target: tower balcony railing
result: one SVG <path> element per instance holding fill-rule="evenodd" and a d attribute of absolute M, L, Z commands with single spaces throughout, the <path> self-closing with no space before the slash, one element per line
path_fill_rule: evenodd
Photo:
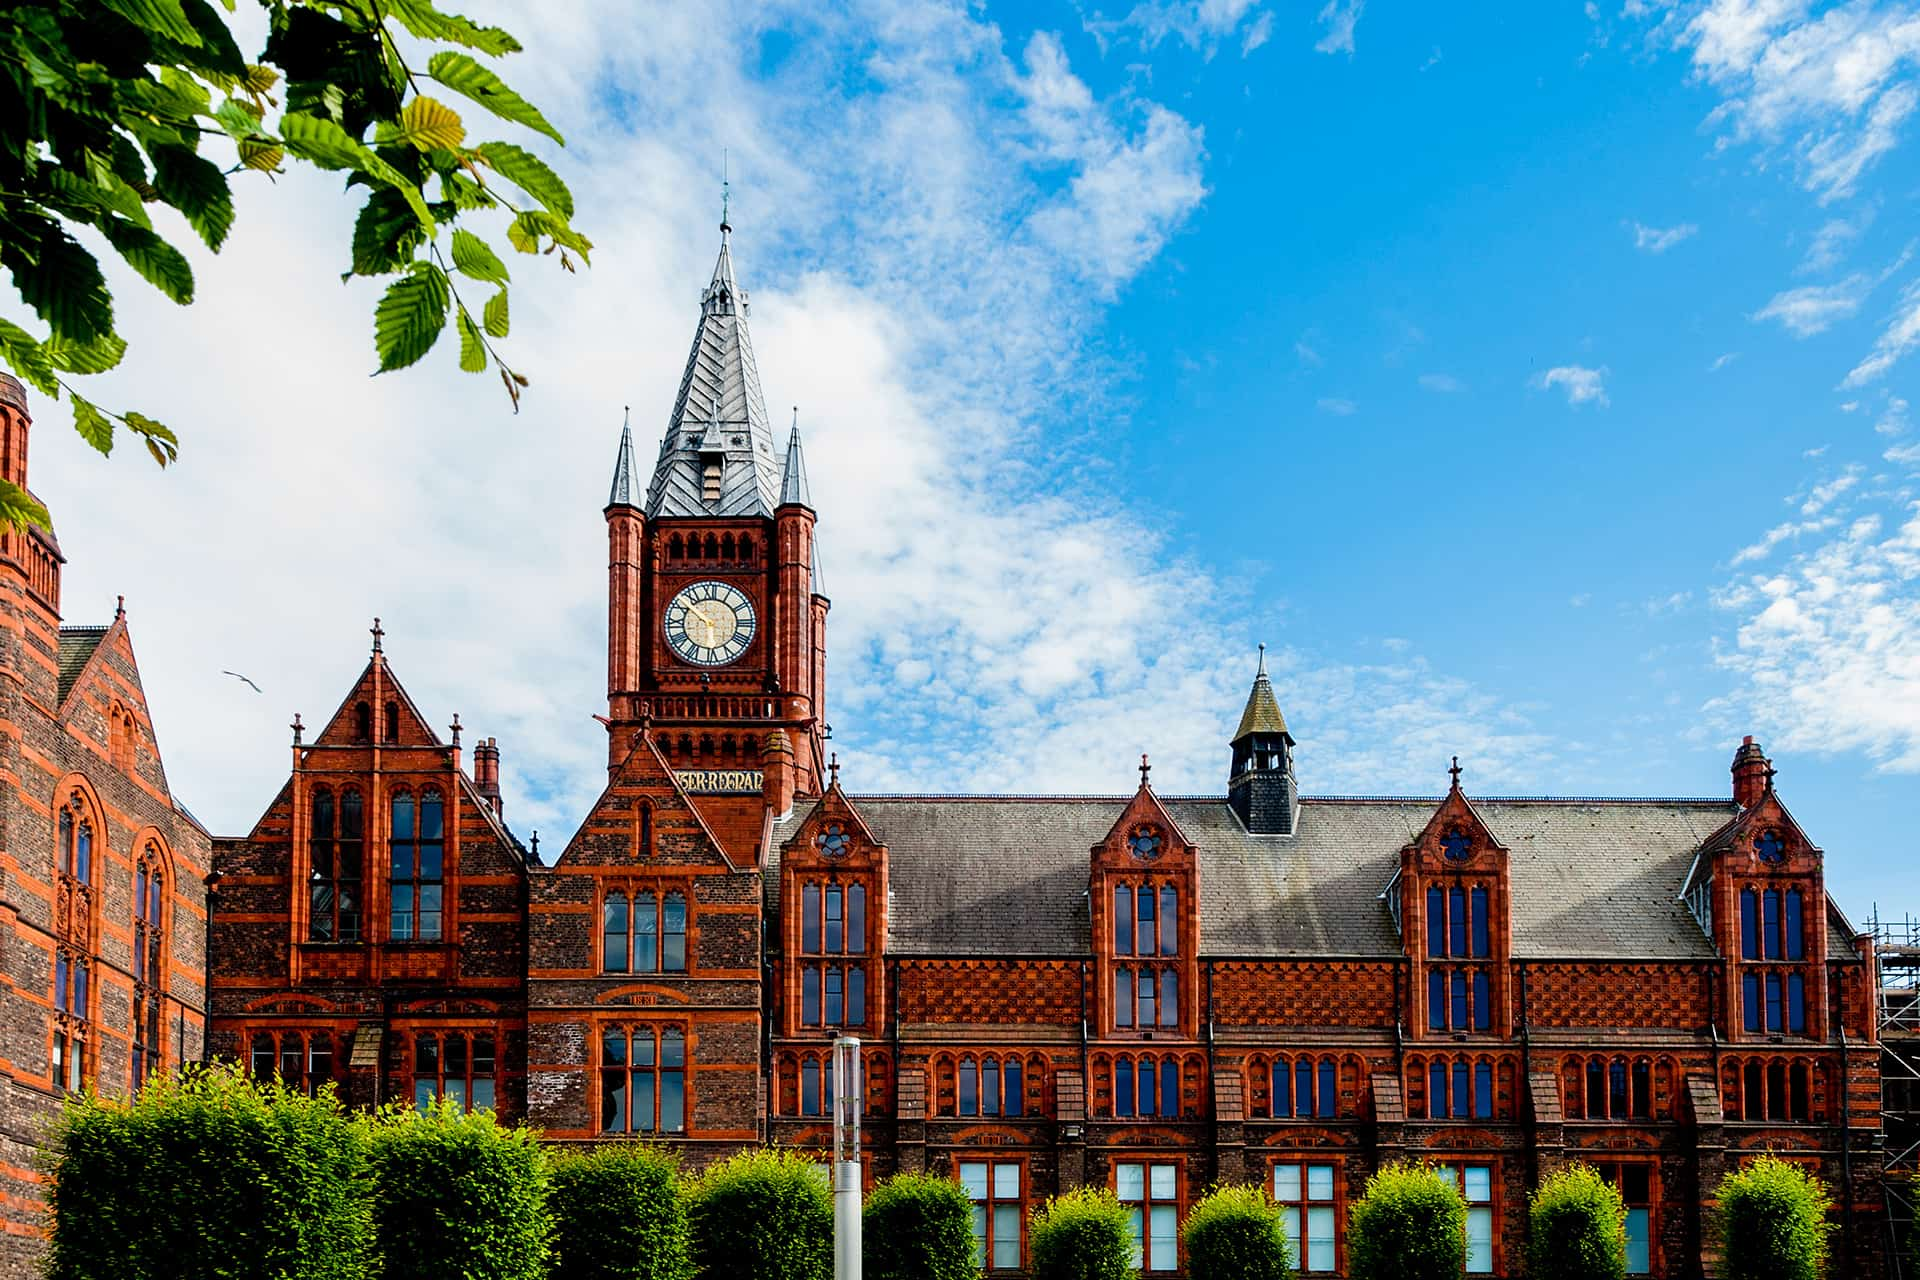
<path fill-rule="evenodd" d="M 755 720 L 771 721 L 778 716 L 779 700 L 759 695 L 700 695 L 664 695 L 649 700 L 651 713 L 656 721 Z"/>

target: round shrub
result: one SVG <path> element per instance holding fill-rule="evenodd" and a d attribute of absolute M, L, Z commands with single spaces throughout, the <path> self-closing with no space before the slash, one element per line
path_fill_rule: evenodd
<path fill-rule="evenodd" d="M 70 1099 L 54 1129 L 49 1187 L 51 1240 L 45 1268 L 51 1280 L 86 1280 L 108 1276 L 129 1280 L 199 1280 L 256 1274 L 295 1280 L 362 1280 L 370 1274 L 372 1212 L 366 1176 L 368 1148 L 364 1124 L 345 1116 L 330 1090 L 315 1099 L 272 1085 L 257 1086 L 235 1067 L 185 1068 L 177 1077 L 152 1079 L 133 1100 L 105 1100 L 89 1094 Z"/>
<path fill-rule="evenodd" d="M 1181 1230 L 1189 1280 L 1291 1280 L 1295 1266 L 1278 1209 L 1258 1186 L 1232 1185 L 1214 1189 L 1192 1207 Z"/>
<path fill-rule="evenodd" d="M 1128 1213 L 1110 1189 L 1086 1187 L 1053 1198 L 1033 1211 L 1028 1229 L 1032 1280 L 1130 1280 L 1138 1274 L 1132 1260 L 1133 1234 Z"/>
<path fill-rule="evenodd" d="M 1625 1206 L 1619 1192 L 1588 1165 L 1576 1165 L 1546 1178 L 1531 1197 L 1529 1210 L 1528 1275 L 1534 1280 L 1620 1280 L 1625 1274 Z"/>
<path fill-rule="evenodd" d="M 928 1175 L 900 1174 L 881 1182 L 864 1203 L 862 1233 L 863 1272 L 867 1280 L 975 1280 L 980 1270 L 974 1261 L 973 1206 L 962 1187 L 952 1180 Z"/>
<path fill-rule="evenodd" d="M 758 1149 L 742 1152 L 711 1167 L 692 1187 L 688 1209 L 695 1273 L 699 1280 L 829 1280 L 833 1269 L 834 1216 L 826 1166 L 789 1151 Z"/>
<path fill-rule="evenodd" d="M 546 1206 L 554 1225 L 550 1270 L 551 1277 L 584 1280 L 688 1280 L 693 1275 L 687 1218 L 674 1156 L 649 1145 L 624 1143 L 559 1157 L 551 1169 Z"/>
<path fill-rule="evenodd" d="M 1819 1280 L 1828 1254 L 1830 1197 L 1824 1184 L 1794 1164 L 1763 1155 L 1721 1181 L 1718 1194 L 1726 1280 Z"/>
<path fill-rule="evenodd" d="M 1348 1240 L 1349 1277 L 1353 1280 L 1457 1280 L 1464 1269 L 1466 1205 L 1458 1190 L 1431 1166 L 1403 1163 L 1389 1164 L 1369 1179 L 1362 1199 L 1351 1207 Z"/>
<path fill-rule="evenodd" d="M 442 1100 L 423 1113 L 399 1103 L 384 1111 L 373 1128 L 372 1161 L 375 1197 L 375 1235 L 383 1280 L 444 1280 L 449 1276 L 483 1276 L 491 1280 L 545 1280 L 549 1226 L 545 1205 L 548 1158 L 531 1129 L 500 1127 L 491 1111 L 466 1113 L 452 1100 Z"/>

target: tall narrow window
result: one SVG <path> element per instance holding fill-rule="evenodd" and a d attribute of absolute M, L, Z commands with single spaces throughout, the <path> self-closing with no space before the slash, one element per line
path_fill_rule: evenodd
<path fill-rule="evenodd" d="M 310 803 L 309 859 L 310 865 L 308 939 L 315 941 L 357 942 L 361 936 L 361 898 L 363 809 L 358 790 L 344 789 L 337 799 L 328 789 L 317 788 Z"/>
<path fill-rule="evenodd" d="M 1179 1021 L 1178 975 L 1175 969 L 1167 968 L 1159 972 L 1159 1004 L 1158 1017 L 1159 1025 L 1166 1027 L 1177 1026 Z"/>
<path fill-rule="evenodd" d="M 1472 956 L 1484 959 L 1490 955 L 1489 906 L 1488 890 L 1483 887 L 1476 887 L 1471 892 Z"/>
<path fill-rule="evenodd" d="M 1147 1273 L 1170 1272 L 1178 1268 L 1178 1221 L 1179 1211 L 1178 1166 L 1170 1163 L 1141 1163 L 1123 1162 L 1115 1165 L 1115 1192 L 1128 1215 L 1133 1237 L 1133 1265 Z"/>
<path fill-rule="evenodd" d="M 1024 1208 L 1022 1164 L 1013 1161 L 961 1160 L 958 1164 L 959 1180 L 969 1200 L 973 1202 L 972 1221 L 975 1266 L 989 1272 L 1016 1270 L 1022 1265 L 1021 1242 Z"/>
<path fill-rule="evenodd" d="M 1472 976 L 1473 1025 L 1475 1030 L 1485 1031 L 1490 1029 L 1491 1002 L 1490 995 L 1490 977 L 1484 969 L 1476 969 Z"/>
<path fill-rule="evenodd" d="M 1778 891 L 1770 889 L 1762 893 L 1764 934 L 1763 941 L 1764 958 L 1774 960 L 1781 958 L 1780 895 Z"/>
<path fill-rule="evenodd" d="M 1122 1057 L 1116 1063 L 1114 1069 L 1114 1112 L 1115 1116 L 1128 1117 L 1134 1115 L 1135 1103 L 1133 1062 L 1130 1058 Z"/>
<path fill-rule="evenodd" d="M 1762 1030 L 1763 1018 L 1763 1009 L 1761 999 L 1761 980 L 1759 974 L 1747 973 L 1742 976 L 1743 1027 L 1746 1031 L 1755 1032 Z"/>
<path fill-rule="evenodd" d="M 1151 887 L 1142 885 L 1136 896 L 1137 928 L 1135 943 L 1136 954 L 1153 955 L 1156 948 L 1156 927 L 1155 896 Z"/>
<path fill-rule="evenodd" d="M 818 954 L 821 950 L 821 936 L 819 918 L 821 887 L 816 884 L 807 884 L 802 887 L 802 932 L 801 951 L 806 954 Z"/>
<path fill-rule="evenodd" d="M 979 1084 L 977 1063 L 972 1058 L 964 1058 L 959 1065 L 958 1084 L 958 1107 L 960 1116 L 977 1116 L 979 1112 Z"/>
<path fill-rule="evenodd" d="M 1133 953 L 1133 914 L 1132 891 L 1129 886 L 1122 884 L 1114 887 L 1114 954 L 1127 955 Z"/>
<path fill-rule="evenodd" d="M 1784 906 L 1785 958 L 1789 960 L 1800 960 L 1804 958 L 1804 943 L 1802 913 L 1802 895 L 1798 889 L 1786 890 Z"/>
<path fill-rule="evenodd" d="M 1318 1066 L 1318 1075 L 1316 1103 L 1316 1116 L 1329 1119 L 1335 1115 L 1338 1101 L 1337 1070 L 1335 1062 L 1331 1059 L 1323 1059 Z"/>
<path fill-rule="evenodd" d="M 1761 958 L 1759 913 L 1756 889 L 1746 888 L 1740 893 L 1740 913 L 1742 936 L 1742 958 L 1751 960 Z"/>
<path fill-rule="evenodd" d="M 1139 1026 L 1143 1029 L 1153 1027 L 1156 1022 L 1156 987 L 1153 970 L 1143 967 L 1137 975 L 1136 997 Z"/>
<path fill-rule="evenodd" d="M 397 743 L 399 739 L 399 711 L 397 701 L 388 701 L 384 708 L 384 739 L 390 743 Z"/>
<path fill-rule="evenodd" d="M 658 966 L 658 923 L 655 894 L 649 892 L 639 892 L 634 895 L 633 965 L 636 972 L 655 972 Z"/>
<path fill-rule="evenodd" d="M 803 1025 L 816 1026 L 821 1025 L 821 971 L 818 966 L 808 965 L 802 971 L 802 984 L 801 1021 Z"/>
<path fill-rule="evenodd" d="M 684 972 L 687 968 L 686 937 L 687 933 L 686 899 L 680 892 L 667 892 L 662 898 L 662 927 L 661 970 L 667 972 Z"/>
<path fill-rule="evenodd" d="M 1443 1030 L 1447 1028 L 1447 995 L 1446 974 L 1444 970 L 1429 970 L 1427 999 L 1428 1007 L 1428 1024 L 1430 1029 Z"/>
<path fill-rule="evenodd" d="M 1134 977 L 1132 969 L 1122 966 L 1115 969 L 1114 1022 L 1117 1027 L 1133 1027 L 1135 998 L 1134 993 Z"/>
<path fill-rule="evenodd" d="M 1303 1057 L 1296 1062 L 1294 1070 L 1295 1090 L 1295 1113 L 1302 1118 L 1312 1117 L 1315 1112 L 1314 1089 L 1314 1069 L 1311 1061 Z"/>
<path fill-rule="evenodd" d="M 1473 1113 L 1476 1118 L 1491 1118 L 1493 1114 L 1493 1068 L 1491 1063 L 1475 1063 L 1474 1070 L 1474 1094 Z"/>
<path fill-rule="evenodd" d="M 1619 1191 L 1625 1208 L 1625 1274 L 1630 1275 L 1651 1275 L 1651 1245 L 1653 1204 L 1651 1170 L 1647 1164 L 1602 1162 L 1599 1166 L 1600 1174 Z"/>
<path fill-rule="evenodd" d="M 1470 1274 L 1484 1274 L 1493 1272 L 1493 1246 L 1494 1234 L 1492 1169 L 1483 1165 L 1469 1165 L 1462 1168 L 1441 1166 L 1439 1172 L 1460 1191 L 1467 1204 L 1465 1229 L 1466 1241 L 1465 1273 Z"/>
<path fill-rule="evenodd" d="M 866 1022 L 866 988 L 864 967 L 850 966 L 847 971 L 846 988 L 847 1015 L 846 1022 L 850 1026 L 863 1026 Z"/>
<path fill-rule="evenodd" d="M 847 952 L 857 954 L 865 952 L 865 905 L 866 892 L 864 884 L 856 882 L 847 886 L 846 912 Z"/>
<path fill-rule="evenodd" d="M 824 892 L 825 924 L 825 950 L 830 953 L 840 953 L 844 951 L 844 914 L 843 889 L 837 885 L 828 885 Z"/>
<path fill-rule="evenodd" d="M 364 701 L 356 703 L 354 714 L 354 738 L 358 741 L 370 741 L 372 737 L 372 714 L 370 705 Z"/>
<path fill-rule="evenodd" d="M 643 1026 L 630 1028 L 609 1027 L 603 1031 L 601 1053 L 601 1133 L 675 1133 L 684 1131 L 686 1103 L 684 1032 L 672 1027 L 660 1029 Z"/>
<path fill-rule="evenodd" d="M 1163 1117 L 1176 1118 L 1182 1114 L 1180 1094 L 1180 1076 L 1178 1064 L 1171 1058 L 1160 1063 L 1160 1091 L 1158 1114 Z"/>
<path fill-rule="evenodd" d="M 827 1025 L 834 1026 L 842 1025 L 844 1019 L 843 992 L 843 973 L 839 966 L 828 966 L 824 973 L 824 1020 Z"/>
<path fill-rule="evenodd" d="M 1426 909 L 1428 948 L 1429 957 L 1440 958 L 1446 955 L 1446 932 L 1445 891 L 1440 886 L 1428 887 L 1426 898 Z"/>
<path fill-rule="evenodd" d="M 610 973 L 629 972 L 629 934 L 630 924 L 628 900 L 625 894 L 617 890 L 608 893 L 603 906 L 603 970 Z"/>
<path fill-rule="evenodd" d="M 1444 1119 L 1450 1116 L 1447 1069 L 1443 1062 L 1436 1061 L 1429 1066 L 1428 1099 L 1429 1119 Z"/>
<path fill-rule="evenodd" d="M 1159 955 L 1170 956 L 1177 954 L 1178 922 L 1178 890 L 1169 883 L 1160 889 L 1160 924 Z"/>
<path fill-rule="evenodd" d="M 1269 1102 L 1271 1115 L 1275 1118 L 1290 1118 L 1293 1114 L 1290 1066 L 1286 1060 L 1280 1059 L 1273 1064 L 1270 1070 Z"/>
<path fill-rule="evenodd" d="M 1468 919 L 1464 888 L 1454 887 L 1449 890 L 1449 897 L 1450 953 L 1456 957 L 1465 957 L 1468 952 Z"/>
<path fill-rule="evenodd" d="M 427 790 L 420 796 L 417 807 L 413 795 L 402 792 L 392 798 L 390 809 L 390 937 L 395 940 L 437 941 L 442 937 L 443 815 L 441 795 L 435 790 Z"/>
<path fill-rule="evenodd" d="M 132 1088 L 137 1091 L 149 1076 L 163 1069 L 161 1038 L 165 961 L 165 937 L 163 919 L 165 875 L 159 850 L 150 843 L 136 866 L 133 901 L 133 952 L 132 957 L 133 1005 L 131 1035 L 131 1068 Z"/>
<path fill-rule="evenodd" d="M 1330 1273 L 1335 1270 L 1339 1220 L 1336 1212 L 1334 1166 L 1330 1164 L 1303 1164 L 1288 1162 L 1273 1166 L 1272 1198 L 1280 1209 L 1282 1225 L 1302 1274 Z"/>

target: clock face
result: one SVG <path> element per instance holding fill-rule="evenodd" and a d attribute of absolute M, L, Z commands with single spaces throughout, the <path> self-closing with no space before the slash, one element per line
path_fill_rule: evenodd
<path fill-rule="evenodd" d="M 740 590 L 723 582 L 703 581 L 684 588 L 670 602 L 664 614 L 664 635 L 672 651 L 687 662 L 703 666 L 721 666 L 735 661 L 745 652 L 755 633 L 755 614 L 750 601 Z"/>

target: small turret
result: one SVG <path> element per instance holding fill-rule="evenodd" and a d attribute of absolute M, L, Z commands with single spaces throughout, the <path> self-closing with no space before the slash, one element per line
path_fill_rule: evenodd
<path fill-rule="evenodd" d="M 1297 828 L 1299 803 L 1292 756 L 1294 741 L 1286 725 L 1265 667 L 1264 648 L 1261 644 L 1258 670 L 1232 743 L 1228 804 L 1249 832 L 1256 834 L 1293 835 Z"/>

